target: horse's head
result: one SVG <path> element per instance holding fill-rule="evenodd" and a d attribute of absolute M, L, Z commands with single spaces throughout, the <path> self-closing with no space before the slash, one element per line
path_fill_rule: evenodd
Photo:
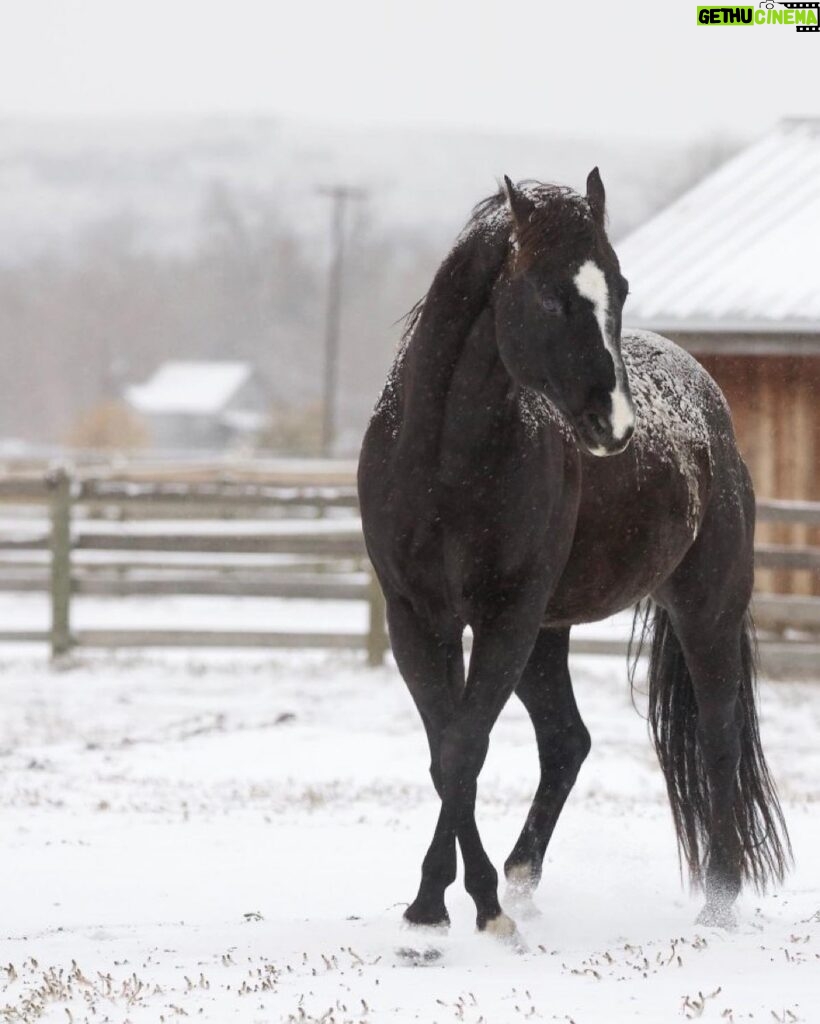
<path fill-rule="evenodd" d="M 512 219 L 513 245 L 510 257 L 496 284 L 494 304 L 498 347 L 505 367 L 515 381 L 543 392 L 569 419 L 582 446 L 594 455 L 608 456 L 625 450 L 634 431 L 634 409 L 620 348 L 621 316 L 628 288 L 605 230 L 605 192 L 597 167 L 588 176 L 586 198 L 569 189 L 552 186 L 515 186 L 505 177 L 507 199 Z"/>

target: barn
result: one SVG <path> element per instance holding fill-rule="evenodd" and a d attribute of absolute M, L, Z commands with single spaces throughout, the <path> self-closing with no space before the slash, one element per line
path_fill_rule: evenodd
<path fill-rule="evenodd" d="M 179 450 L 200 449 L 220 451 L 250 440 L 264 427 L 269 412 L 270 398 L 260 376 L 249 363 L 237 361 L 174 360 L 162 363 L 144 383 L 127 387 L 124 396 L 126 403 L 141 419 L 148 429 L 154 447 Z"/>
<path fill-rule="evenodd" d="M 625 326 L 646 328 L 665 334 L 692 353 L 719 383 L 729 401 L 739 443 L 753 477 L 758 498 L 820 500 L 817 469 L 820 450 L 820 248 L 820 119 L 787 119 L 760 140 L 743 150 L 619 243 L 617 249 L 631 292 L 624 315 Z M 765 588 L 807 595 L 817 590 L 816 576 L 806 571 L 764 573 Z M 807 525 L 760 525 L 758 539 L 780 543 L 805 544 L 818 541 Z"/>

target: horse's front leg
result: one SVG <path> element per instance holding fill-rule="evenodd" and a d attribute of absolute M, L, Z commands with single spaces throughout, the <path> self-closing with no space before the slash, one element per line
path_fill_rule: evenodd
<path fill-rule="evenodd" d="M 511 940 L 516 934 L 515 924 L 502 911 L 498 898 L 498 875 L 482 844 L 475 819 L 477 779 L 486 757 L 491 729 L 518 682 L 536 638 L 546 595 L 529 587 L 514 596 L 503 608 L 475 627 L 474 643 L 464 696 L 441 737 L 440 758 L 442 808 L 439 826 L 448 835 L 457 834 L 464 862 L 465 886 L 476 906 L 478 928 Z"/>
<path fill-rule="evenodd" d="M 444 731 L 452 720 L 464 686 L 464 665 L 460 631 L 454 624 L 452 636 L 445 638 L 435 634 L 415 613 L 409 604 L 401 598 L 387 595 L 387 615 L 392 648 L 397 664 L 420 714 L 427 734 L 431 757 L 430 770 L 432 780 L 438 795 L 442 796 L 440 761 L 441 742 Z M 405 920 L 414 925 L 442 927 L 450 923 L 444 900 L 445 889 L 455 880 L 457 870 L 455 828 L 441 810 L 433 840 L 423 861 L 422 876 L 417 896 L 404 913 Z"/>

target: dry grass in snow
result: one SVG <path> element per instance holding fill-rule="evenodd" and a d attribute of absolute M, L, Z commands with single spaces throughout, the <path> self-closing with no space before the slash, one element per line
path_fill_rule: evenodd
<path fill-rule="evenodd" d="M 573 668 L 580 705 L 593 737 L 593 750 L 554 837 L 538 899 L 543 915 L 520 924 L 530 952 L 519 956 L 474 932 L 473 909 L 459 882 L 449 892 L 452 932 L 432 938 L 410 934 L 400 926 L 401 908 L 413 895 L 436 813 L 422 729 L 395 669 L 368 671 L 353 656 L 143 655 L 133 658 L 83 655 L 58 672 L 40 656 L 4 650 L 0 668 L 0 1021 L 116 1024 L 194 1019 L 218 1022 L 458 1022 L 573 1021 L 578 1024 L 691 1020 L 765 1024 L 820 1020 L 820 751 L 820 685 L 807 683 L 763 684 L 763 735 L 792 829 L 798 867 L 781 891 L 743 897 L 739 931 L 729 934 L 693 926 L 699 903 L 681 887 L 668 807 L 643 722 L 632 708 L 621 662 L 579 659 Z M 488 850 L 499 868 L 520 828 L 535 783 L 537 763 L 531 726 L 513 703 L 498 725 L 480 785 L 479 820 Z"/>

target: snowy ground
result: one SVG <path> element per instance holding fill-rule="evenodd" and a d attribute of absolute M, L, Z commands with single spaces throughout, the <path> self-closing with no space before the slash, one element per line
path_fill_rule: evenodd
<path fill-rule="evenodd" d="M 666 799 L 642 721 L 632 709 L 621 661 L 577 659 L 574 669 L 578 698 L 595 744 L 554 838 L 539 899 L 542 917 L 520 924 L 531 951 L 519 956 L 475 933 L 473 908 L 458 882 L 449 892 L 452 933 L 435 944 L 443 956 L 424 967 L 408 966 L 396 950 L 426 942 L 400 928 L 402 904 L 414 896 L 420 862 L 436 817 L 423 734 L 395 668 L 367 671 L 356 656 L 168 653 L 112 657 L 84 653 L 60 671 L 50 669 L 41 650 L 5 648 L 0 659 L 0 1021 L 164 1022 L 187 1016 L 214 1022 L 407 1021 L 503 1024 L 520 1020 L 594 1022 L 703 1020 L 781 1022 L 820 1021 L 820 747 L 820 686 L 802 683 L 762 686 L 764 741 L 783 793 L 798 866 L 781 892 L 743 899 L 741 928 L 733 935 L 692 926 L 699 904 L 681 886 Z M 519 830 L 537 775 L 530 724 L 512 703 L 500 721 L 480 784 L 479 820 L 488 850 L 499 867 Z"/>

